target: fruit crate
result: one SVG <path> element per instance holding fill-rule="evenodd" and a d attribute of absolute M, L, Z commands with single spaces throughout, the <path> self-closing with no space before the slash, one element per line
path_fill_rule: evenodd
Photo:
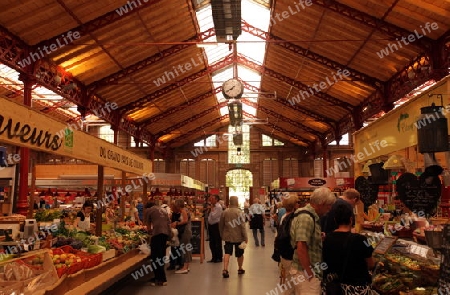
<path fill-rule="evenodd" d="M 86 262 L 87 264 L 86 259 L 80 256 L 81 260 L 81 262 L 74 262 L 69 266 L 63 266 L 57 269 L 58 276 L 60 277 L 65 274 L 73 274 L 85 268 Z M 69 246 L 63 246 L 59 248 L 52 249 L 54 255 L 70 254 L 74 254 L 78 256 L 75 252 L 76 250 Z"/>
<path fill-rule="evenodd" d="M 87 269 L 94 267 L 102 263 L 103 259 L 103 254 L 101 253 L 89 253 L 81 251 L 79 251 L 75 250 L 78 252 L 77 255 L 85 259 L 86 262 L 85 267 Z"/>
<path fill-rule="evenodd" d="M 67 253 L 71 253 L 76 255 L 80 257 L 84 262 L 84 268 L 87 269 L 94 267 L 100 264 L 103 260 L 103 254 L 101 253 L 97 253 L 95 254 L 82 251 L 74 249 L 70 246 L 66 245 L 66 246 L 59 247 Z"/>

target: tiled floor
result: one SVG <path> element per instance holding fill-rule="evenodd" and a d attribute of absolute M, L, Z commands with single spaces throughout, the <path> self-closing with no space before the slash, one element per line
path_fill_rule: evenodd
<path fill-rule="evenodd" d="M 114 294 L 119 295 L 134 295 L 163 294 L 174 295 L 181 294 L 185 295 L 202 294 L 224 295 L 233 294 L 258 294 L 265 295 L 277 287 L 278 280 L 278 270 L 277 263 L 272 260 L 271 256 L 273 252 L 273 242 L 274 236 L 269 227 L 266 227 L 266 247 L 256 247 L 250 230 L 248 230 L 249 242 L 244 255 L 244 267 L 246 274 L 237 276 L 237 261 L 233 256 L 229 268 L 230 276 L 227 280 L 221 277 L 223 267 L 222 263 L 205 263 L 211 258 L 209 248 L 209 243 L 205 241 L 206 259 L 201 265 L 199 258 L 194 258 L 193 262 L 190 266 L 191 271 L 187 274 L 174 274 L 173 271 L 167 271 L 168 282 L 168 286 L 160 287 L 150 286 L 146 281 L 150 276 L 140 280 L 134 280 L 130 274 L 128 280 L 123 284 L 126 286 L 117 286 L 107 291 L 108 295 Z"/>

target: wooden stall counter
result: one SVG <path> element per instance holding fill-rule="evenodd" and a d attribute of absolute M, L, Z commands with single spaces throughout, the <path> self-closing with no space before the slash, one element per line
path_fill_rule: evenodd
<path fill-rule="evenodd" d="M 74 295 L 85 294 L 90 295 L 99 294 L 113 285 L 119 280 L 130 274 L 134 270 L 141 266 L 148 259 L 148 255 L 139 254 L 139 250 L 135 249 L 117 257 L 103 262 L 99 265 L 90 269 L 86 269 L 71 275 L 65 275 L 54 285 L 40 293 L 39 295 L 58 295 L 62 294 L 69 295 Z"/>

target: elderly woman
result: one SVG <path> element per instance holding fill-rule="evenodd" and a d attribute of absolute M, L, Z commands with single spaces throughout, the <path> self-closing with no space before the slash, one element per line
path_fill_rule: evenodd
<path fill-rule="evenodd" d="M 242 242 L 248 243 L 247 233 L 245 226 L 245 216 L 238 207 L 238 197 L 234 196 L 231 196 L 229 202 L 229 208 L 225 210 L 221 216 L 219 223 L 219 229 L 221 237 L 225 241 L 224 250 L 225 254 L 223 259 L 224 265 L 223 273 L 222 274 L 225 279 L 229 277 L 228 267 L 230 257 L 233 253 L 233 247 L 234 247 L 239 269 L 238 270 L 238 274 L 243 274 L 246 272 L 242 267 L 244 259 L 244 250 L 240 246 Z"/>

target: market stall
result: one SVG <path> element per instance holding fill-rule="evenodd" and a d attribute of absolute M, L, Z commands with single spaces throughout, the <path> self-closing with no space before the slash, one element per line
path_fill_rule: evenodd
<path fill-rule="evenodd" d="M 15 293 L 20 294 L 64 294 L 70 289 L 83 290 L 91 290 L 99 281 L 99 288 L 106 288 L 114 283 L 110 276 L 106 279 L 102 274 L 107 269 L 113 271 L 118 277 L 128 274 L 130 269 L 139 265 L 148 255 L 139 255 L 138 246 L 148 239 L 145 227 L 119 220 L 113 224 L 107 224 L 102 221 L 105 208 L 111 203 L 136 189 L 136 185 L 147 184 L 152 178 L 152 162 L 117 146 L 81 131 L 69 129 L 66 125 L 55 120 L 46 115 L 6 99 L 0 98 L 0 111 L 2 130 L 7 131 L 0 134 L 0 142 L 15 146 L 33 149 L 37 151 L 83 160 L 92 164 L 90 168 L 79 166 L 70 168 L 53 165 L 42 168 L 48 173 L 57 173 L 58 177 L 41 178 L 37 183 L 39 187 L 44 182 L 78 181 L 85 175 L 95 176 L 89 179 L 96 188 L 96 194 L 90 194 L 89 189 L 80 198 L 84 201 L 88 196 L 95 204 L 95 212 L 89 216 L 95 223 L 95 232 L 86 232 L 75 229 L 71 223 L 74 216 L 66 213 L 64 208 L 58 207 L 58 198 L 66 198 L 59 195 L 58 186 L 46 187 L 45 200 L 44 204 L 53 208 L 39 209 L 30 219 L 23 215 L 10 215 L 0 219 L 0 270 L 4 275 L 0 280 L 0 290 L 9 294 Z M 26 200 L 16 196 L 13 189 L 7 191 L 12 204 L 16 202 L 20 204 L 19 209 L 26 212 L 29 207 Z M 118 183 L 104 183 L 109 168 L 119 171 Z M 109 196 L 103 192 L 113 187 L 123 192 Z M 36 186 L 36 168 L 28 181 L 28 185 Z M 45 280 L 37 278 L 45 273 L 54 274 L 45 276 Z M 80 169 L 90 169 L 88 173 L 77 171 Z M 123 215 L 125 201 L 120 202 Z M 21 194 L 28 189 L 21 186 L 20 190 Z M 33 196 L 29 195 L 29 202 L 33 203 Z M 13 278 L 10 272 L 20 274 Z M 73 179 L 67 179 L 69 173 Z M 127 177 L 133 179 L 127 183 Z M 24 166 L 30 163 L 19 163 Z M 18 177 L 14 173 L 13 180 Z"/>

